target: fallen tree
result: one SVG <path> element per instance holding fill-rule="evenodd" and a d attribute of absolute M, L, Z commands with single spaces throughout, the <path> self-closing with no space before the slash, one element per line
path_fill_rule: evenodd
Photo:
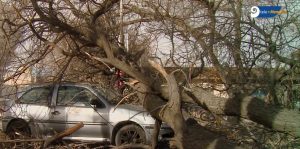
<path fill-rule="evenodd" d="M 224 139 L 210 132 L 205 130 L 197 124 L 195 127 L 187 126 L 182 114 L 181 105 L 182 104 L 180 91 L 177 82 L 173 73 L 168 74 L 162 67 L 153 61 L 149 61 L 150 65 L 162 74 L 163 78 L 167 80 L 168 87 L 166 88 L 168 93 L 165 97 L 167 97 L 168 101 L 165 101 L 163 96 L 159 92 L 157 95 L 158 90 L 153 89 L 148 83 L 148 85 L 140 82 L 135 82 L 132 86 L 137 92 L 139 98 L 143 100 L 143 105 L 148 112 L 156 119 L 156 123 L 157 122 L 165 121 L 175 132 L 174 137 L 170 142 L 170 146 L 181 149 L 184 148 L 188 149 L 201 148 L 224 148 L 222 149 L 231 148 L 242 148 L 234 144 L 231 144 Z M 157 142 L 157 138 L 154 134 L 152 145 L 152 149 L 156 148 Z M 159 126 L 153 131 L 158 131 L 161 126 Z M 158 132 L 153 133 L 158 134 Z"/>
<path fill-rule="evenodd" d="M 170 35 L 172 47 L 170 57 L 174 65 L 181 61 L 176 62 L 174 54 L 174 38 L 175 34 L 184 42 L 192 42 L 193 48 L 186 48 L 193 51 L 179 53 L 180 59 L 184 53 L 194 52 L 192 56 L 186 56 L 186 61 L 191 62 L 190 69 L 199 62 L 203 67 L 205 60 L 216 69 L 222 82 L 230 94 L 229 100 L 212 96 L 208 93 L 204 93 L 201 89 L 185 89 L 186 83 L 179 84 L 174 74 L 182 70 L 167 73 L 162 64 L 158 64 L 148 55 L 140 62 L 140 54 L 130 52 L 129 49 L 125 49 L 123 43 L 118 42 L 120 24 L 115 20 L 119 15 L 116 10 L 119 0 L 105 0 L 100 2 L 88 1 L 77 3 L 68 0 L 58 1 L 46 1 L 32 0 L 22 3 L 17 1 L 11 4 L 18 15 L 18 21 L 6 19 L 7 25 L 13 26 L 7 32 L 13 34 L 20 29 L 25 32 L 24 41 L 28 39 L 34 44 L 39 43 L 30 49 L 28 61 L 24 62 L 15 76 L 26 71 L 30 67 L 38 63 L 54 50 L 60 51 L 67 61 L 61 68 L 53 81 L 57 82 L 61 81 L 69 65 L 75 57 L 103 72 L 103 67 L 111 69 L 111 67 L 121 70 L 131 77 L 140 82 L 133 84 L 140 98 L 144 100 L 143 107 L 156 119 L 158 125 L 163 121 L 168 123 L 175 132 L 175 136 L 171 144 L 179 149 L 189 147 L 189 140 L 198 141 L 188 130 L 181 113 L 182 101 L 195 103 L 217 114 L 235 115 L 247 118 L 270 127 L 279 131 L 285 131 L 299 135 L 299 117 L 297 113 L 268 105 L 254 98 L 248 98 L 246 92 L 251 78 L 257 77 L 250 72 L 262 55 L 268 54 L 270 64 L 275 59 L 279 62 L 294 66 L 300 62 L 283 57 L 276 52 L 276 41 L 272 41 L 272 34 L 278 31 L 267 33 L 251 20 L 243 20 L 242 13 L 243 1 L 232 2 L 212 1 L 166 1 L 159 3 L 150 0 L 145 2 L 145 7 L 129 2 L 126 6 L 129 16 L 133 15 L 132 20 L 124 23 L 130 25 L 148 22 L 161 25 L 157 29 L 161 35 L 161 27 L 165 27 L 164 33 Z M 259 42 L 253 39 L 249 44 L 248 38 L 244 39 L 243 36 L 247 37 L 253 35 L 260 34 Z M 190 82 L 194 75 L 190 72 L 183 72 L 186 76 L 186 82 Z M 274 31 L 278 26 L 285 27 L 292 17 L 278 25 L 274 25 Z M 246 50 L 241 46 L 246 44 L 255 48 L 251 50 Z M 217 21 L 218 17 L 227 18 L 229 19 L 223 22 Z M 232 86 L 234 80 L 242 81 L 236 86 Z M 232 72 L 229 68 L 228 63 L 238 71 Z M 157 141 L 154 137 L 152 147 L 156 146 Z M 161 88 L 164 83 L 169 84 L 166 89 Z M 285 120 L 289 115 L 293 116 L 290 121 Z M 181 14 L 171 11 L 181 9 Z M 247 53 L 260 53 L 255 56 Z M 153 33 L 150 26 L 148 32 Z M 217 16 L 220 14 L 226 14 L 226 16 Z M 19 47 L 24 47 L 22 41 Z M 223 6 L 230 9 L 223 10 Z M 140 29 L 148 26 L 137 27 Z M 245 29 L 240 28 L 245 25 Z M 247 30 L 251 30 L 251 35 Z M 225 51 L 224 55 L 219 55 Z M 185 6 L 183 10 L 181 6 Z M 197 74 L 201 74 L 200 70 Z"/>
<path fill-rule="evenodd" d="M 223 115 L 237 116 L 248 119 L 280 132 L 286 132 L 293 135 L 293 136 L 300 137 L 300 115 L 299 111 L 289 109 L 265 103 L 262 99 L 259 99 L 251 96 L 247 96 L 240 98 L 226 98 L 218 97 L 209 92 L 206 91 L 198 87 L 195 87 L 190 89 L 186 89 L 182 91 L 183 101 L 190 103 L 194 103 L 216 114 Z M 168 89 L 163 87 L 164 97 L 168 97 Z"/>

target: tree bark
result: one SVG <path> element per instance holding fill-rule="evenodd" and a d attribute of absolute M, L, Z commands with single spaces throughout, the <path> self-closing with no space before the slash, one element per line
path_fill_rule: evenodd
<path fill-rule="evenodd" d="M 152 144 L 151 142 L 152 146 L 151 149 L 156 149 L 158 144 L 159 131 L 160 131 L 161 126 L 162 122 L 158 120 L 155 120 L 155 123 L 153 132 L 154 132 L 152 136 Z"/>
<path fill-rule="evenodd" d="M 185 145 L 186 143 L 185 149 L 240 149 L 244 148 L 243 146 L 239 146 L 235 144 L 230 142 L 223 136 L 218 135 L 197 124 L 195 125 L 189 125 L 189 127 L 187 129 L 184 134 L 185 138 Z"/>
<path fill-rule="evenodd" d="M 200 88 L 195 87 L 188 91 L 185 91 L 182 95 L 183 101 L 188 102 L 192 102 L 196 103 L 201 106 L 216 114 L 225 115 L 239 116 L 253 121 L 263 125 L 277 131 L 287 132 L 297 137 L 300 137 L 300 115 L 299 111 L 291 110 L 277 106 L 266 104 L 263 100 L 249 96 L 240 97 L 234 98 L 224 98 L 218 97 Z M 167 96 L 168 89 L 163 89 L 164 96 Z"/>

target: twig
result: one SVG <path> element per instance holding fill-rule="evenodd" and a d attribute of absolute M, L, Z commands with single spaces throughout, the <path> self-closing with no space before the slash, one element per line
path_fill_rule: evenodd
<path fill-rule="evenodd" d="M 42 139 L 25 139 L 19 140 L 21 139 L 16 139 L 14 140 L 0 140 L 0 143 L 12 143 L 27 142 L 43 142 L 46 140 Z"/>
<path fill-rule="evenodd" d="M 125 144 L 127 145 L 117 146 L 112 149 L 150 149 L 151 147 L 152 146 L 141 144 Z"/>
<path fill-rule="evenodd" d="M 122 98 L 114 108 L 113 113 L 119 105 L 125 100 L 129 98 L 131 96 L 135 94 L 136 94 L 136 90 L 135 92 L 129 94 Z"/>

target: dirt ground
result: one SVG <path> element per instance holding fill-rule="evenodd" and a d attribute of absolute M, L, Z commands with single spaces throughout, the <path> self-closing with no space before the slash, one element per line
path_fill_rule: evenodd
<path fill-rule="evenodd" d="M 251 121 L 242 119 L 238 119 L 235 117 L 221 117 L 206 121 L 200 118 L 198 113 L 190 113 L 191 117 L 187 120 L 189 140 L 185 140 L 190 143 L 187 145 L 187 149 L 217 148 L 224 149 L 242 148 L 263 149 L 277 149 L 281 148 L 288 149 L 295 149 L 300 148 L 300 138 L 295 138 L 285 133 L 275 132 L 258 124 Z M 64 141 L 60 141 L 49 146 L 48 149 L 67 149 L 71 148 L 80 149 L 86 149 L 90 148 L 101 149 L 106 149 L 113 148 L 113 146 L 109 144 L 98 143 L 92 142 L 78 142 Z M 3 142 L 8 140 L 8 138 L 0 129 L 0 149 L 4 149 L 17 148 L 23 149 L 25 144 L 26 146 L 30 145 L 30 148 L 39 148 L 43 144 L 40 142 L 13 143 Z M 159 149 L 169 149 L 168 145 L 168 141 L 164 140 L 159 142 Z"/>
<path fill-rule="evenodd" d="M 107 143 L 86 142 L 76 141 L 72 141 L 60 140 L 50 145 L 47 149 L 110 149 L 115 147 Z M 12 143 L 6 142 L 10 140 L 9 139 L 6 135 L 7 134 L 3 133 L 0 129 L 0 149 L 22 149 L 26 148 L 35 149 L 40 149 L 42 145 L 42 142 L 33 141 L 22 143 L 18 142 L 16 143 Z M 166 140 L 161 140 L 158 145 L 158 148 L 161 149 L 169 149 L 168 141 Z"/>
<path fill-rule="evenodd" d="M 288 149 L 295 149 L 299 148 L 299 139 L 297 140 L 280 135 L 276 134 L 271 135 L 271 133 L 263 135 L 260 133 L 261 140 L 255 138 L 254 134 L 250 140 L 249 134 L 247 134 L 247 131 L 240 128 L 233 128 L 230 130 L 220 130 L 213 132 L 208 129 L 212 128 L 206 128 L 202 126 L 197 124 L 197 122 L 191 123 L 190 121 L 189 128 L 189 140 L 185 140 L 188 142 L 187 149 L 203 149 L 207 148 L 224 149 L 244 148 L 261 149 L 270 149 L 268 148 L 277 149 L 281 148 Z M 91 148 L 96 149 L 110 149 L 115 147 L 113 145 L 107 144 L 91 142 L 84 142 L 64 141 L 60 141 L 50 145 L 47 149 L 87 149 Z M 29 148 L 36 149 L 41 147 L 43 143 L 32 141 L 34 142 L 20 143 L 4 143 L 0 141 L 0 149 L 9 149 L 13 148 L 18 149 Z M 159 142 L 158 149 L 169 149 L 168 145 L 168 141 L 164 140 Z M 0 140 L 7 140 L 7 138 L 3 132 L 0 132 Z M 254 133 L 258 133 L 259 132 L 251 132 Z"/>

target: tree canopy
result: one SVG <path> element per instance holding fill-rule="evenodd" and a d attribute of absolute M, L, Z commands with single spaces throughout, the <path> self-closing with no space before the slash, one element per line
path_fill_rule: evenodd
<path fill-rule="evenodd" d="M 287 10 L 287 14 L 278 15 L 270 19 L 259 19 L 250 17 L 250 10 L 252 6 L 262 5 L 262 3 L 237 0 L 217 0 L 213 1 L 207 0 L 172 1 L 164 0 L 123 0 L 120 8 L 120 0 L 82 0 L 78 1 L 64 0 L 26 0 L 22 1 L 1 1 L 2 16 L 1 21 L 3 38 L 13 44 L 9 46 L 15 54 L 10 60 L 11 65 L 3 66 L 5 58 L 1 57 L 0 70 L 4 68 L 13 70 L 15 72 L 7 77 L 3 78 L 1 83 L 18 76 L 30 68 L 36 73 L 43 67 L 46 75 L 52 74 L 52 81 L 57 82 L 65 79 L 67 75 L 81 71 L 75 67 L 82 67 L 83 76 L 95 77 L 98 73 L 107 71 L 113 67 L 120 69 L 136 81 L 131 84 L 134 89 L 138 91 L 139 98 L 144 100 L 143 105 L 158 122 L 165 121 L 175 130 L 175 137 L 173 145 L 183 149 L 186 145 L 186 126 L 181 111 L 182 102 L 192 102 L 202 106 L 215 113 L 219 114 L 236 115 L 253 120 L 279 131 L 286 131 L 296 136 L 300 135 L 299 114 L 284 108 L 293 108 L 295 103 L 300 101 L 294 97 L 293 86 L 299 79 L 300 56 L 299 45 L 300 34 L 299 17 L 299 6 L 298 2 L 293 3 L 265 2 L 265 4 L 282 6 Z M 222 90 L 229 95 L 229 99 L 214 97 L 193 88 L 193 79 L 202 74 L 207 67 L 214 69 L 224 86 Z M 266 92 L 267 96 L 264 101 L 248 97 L 259 88 L 263 88 Z M 290 120 L 289 128 L 285 128 L 286 123 L 278 123 L 286 118 Z M 176 71 L 168 72 L 164 67 L 175 67 Z M 0 50 L 1 56 L 5 56 L 5 47 Z M 52 62 L 51 66 L 41 66 Z M 180 81 L 178 75 L 185 76 Z M 210 88 L 217 89 L 213 84 Z M 167 91 L 163 86 L 167 84 Z"/>

